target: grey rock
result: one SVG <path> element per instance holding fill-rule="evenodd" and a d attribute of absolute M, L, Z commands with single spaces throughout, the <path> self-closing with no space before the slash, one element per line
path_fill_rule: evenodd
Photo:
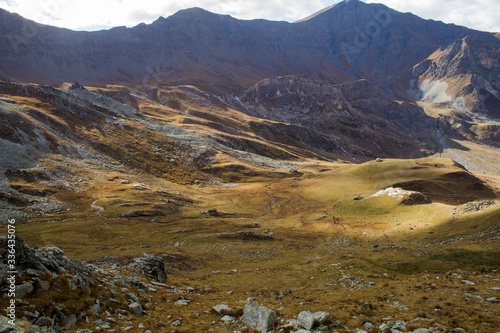
<path fill-rule="evenodd" d="M 142 306 L 138 303 L 134 302 L 130 304 L 129 304 L 128 308 L 130 313 L 137 316 L 142 315 Z"/>
<path fill-rule="evenodd" d="M 499 304 L 499 300 L 495 297 L 491 297 L 487 299 L 487 302 L 494 304 Z"/>
<path fill-rule="evenodd" d="M 138 296 L 132 293 L 126 293 L 125 296 L 126 299 L 131 301 L 133 302 L 140 303 L 140 300 Z"/>
<path fill-rule="evenodd" d="M 95 315 L 99 314 L 100 310 L 101 310 L 100 305 L 99 299 L 98 301 L 97 299 L 96 304 L 91 305 L 88 310 L 89 311 L 93 312 Z"/>
<path fill-rule="evenodd" d="M 462 280 L 462 284 L 463 283 L 470 286 L 474 286 L 475 284 L 475 283 L 469 280 Z"/>
<path fill-rule="evenodd" d="M 184 305 L 184 306 L 188 305 L 191 301 L 192 300 L 184 299 L 180 299 L 173 304 L 175 305 L 182 305 L 180 306 Z"/>
<path fill-rule="evenodd" d="M 14 324 L 13 326 L 9 321 L 11 320 L 9 318 L 4 316 L 0 316 L 0 333 L 26 333 L 26 331 L 22 328 L 21 327 Z"/>
<path fill-rule="evenodd" d="M 20 285 L 16 285 L 15 289 L 15 293 L 16 297 L 21 298 L 22 298 L 32 293 L 34 290 L 33 282 L 29 281 L 31 282 L 27 282 Z"/>
<path fill-rule="evenodd" d="M 315 323 L 315 319 L 314 314 L 309 311 L 303 311 L 301 312 L 300 312 L 297 318 L 298 321 L 300 326 L 301 327 L 307 330 L 311 330 L 313 327 Z"/>
<path fill-rule="evenodd" d="M 217 304 L 219 305 L 215 305 L 212 309 L 212 311 L 220 315 L 222 315 L 224 310 L 229 312 L 230 308 L 228 305 L 224 304 Z"/>
<path fill-rule="evenodd" d="M 234 317 L 227 315 L 226 315 L 222 317 L 221 320 L 221 321 L 229 323 L 233 322 L 235 319 Z"/>
<path fill-rule="evenodd" d="M 370 322 L 366 322 L 363 326 L 364 330 L 365 330 L 369 332 L 374 330 L 375 328 L 375 326 Z"/>
<path fill-rule="evenodd" d="M 321 311 L 320 311 L 313 313 L 313 314 L 315 322 L 315 325 L 319 326 L 333 322 L 333 320 L 329 313 L 327 312 Z"/>
<path fill-rule="evenodd" d="M 393 330 L 398 330 L 402 331 L 406 330 L 406 322 L 404 321 L 396 321 L 392 327 Z"/>
<path fill-rule="evenodd" d="M 72 326 L 76 324 L 77 319 L 75 314 L 71 314 L 67 316 L 66 316 L 62 322 L 61 321 L 61 326 L 62 326 L 67 329 L 68 329 Z"/>
<path fill-rule="evenodd" d="M 455 328 L 450 331 L 452 333 L 467 333 L 467 331 L 461 328 Z"/>
<path fill-rule="evenodd" d="M 135 258 L 133 263 L 128 266 L 137 273 L 147 275 L 148 277 L 161 283 L 165 283 L 167 280 L 167 272 L 166 274 L 163 258 L 144 253 L 142 257 Z"/>
<path fill-rule="evenodd" d="M 240 320 L 246 325 L 250 327 L 261 331 L 264 333 L 271 331 L 274 326 L 276 322 L 276 314 L 274 311 L 262 306 L 251 304 L 246 304 L 243 310 L 243 315 Z"/>
<path fill-rule="evenodd" d="M 176 320 L 170 324 L 173 326 L 179 326 L 183 323 L 179 320 Z"/>
<path fill-rule="evenodd" d="M 425 328 L 419 328 L 415 330 L 414 329 L 413 333 L 429 333 L 429 329 Z"/>
<path fill-rule="evenodd" d="M 41 292 L 49 290 L 51 285 L 49 281 L 41 280 L 39 281 L 38 282 L 39 288 Z"/>

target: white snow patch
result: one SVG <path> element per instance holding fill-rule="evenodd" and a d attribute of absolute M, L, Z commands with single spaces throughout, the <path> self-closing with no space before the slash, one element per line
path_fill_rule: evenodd
<path fill-rule="evenodd" d="M 448 88 L 448 84 L 445 82 L 425 80 L 420 87 L 421 92 L 422 90 L 422 95 L 421 99 L 424 101 L 434 103 L 441 103 L 452 102 L 453 100 L 450 96 L 445 93 Z"/>

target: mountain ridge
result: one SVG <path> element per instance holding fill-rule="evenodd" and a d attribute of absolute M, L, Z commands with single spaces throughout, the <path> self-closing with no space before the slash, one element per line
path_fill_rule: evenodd
<path fill-rule="evenodd" d="M 392 75 L 421 61 L 436 49 L 471 34 L 479 39 L 500 41 L 491 34 L 413 17 L 402 33 L 396 32 L 407 19 L 407 15 L 389 9 L 382 5 L 365 4 L 360 2 L 342 2 L 308 20 L 294 23 L 259 20 L 239 20 L 226 15 L 214 14 L 200 8 L 182 10 L 166 18 L 160 18 L 151 24 L 140 24 L 132 28 L 119 27 L 95 32 L 80 32 L 40 25 L 5 11 L 1 12 L 0 30 L 3 32 L 0 71 L 11 78 L 42 83 L 80 82 L 90 84 L 134 83 L 143 84 L 149 80 L 164 84 L 195 84 L 233 90 L 245 89 L 266 77 L 303 74 L 336 83 L 363 78 L 385 85 L 384 74 Z M 385 46 L 387 38 L 392 38 L 391 47 L 384 52 L 377 51 Z M 409 49 L 420 50 L 408 59 L 402 57 Z"/>

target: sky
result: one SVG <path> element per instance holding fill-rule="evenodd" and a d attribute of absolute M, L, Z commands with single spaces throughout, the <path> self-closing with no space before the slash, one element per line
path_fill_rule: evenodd
<path fill-rule="evenodd" d="M 142 22 L 150 23 L 161 16 L 167 17 L 182 9 L 194 7 L 200 7 L 215 13 L 227 14 L 240 19 L 254 19 L 259 18 L 292 22 L 308 16 L 315 12 L 340 1 L 337 0 L 188 0 L 38 0 L 0 0 L 0 8 L 17 13 L 24 17 L 40 23 L 77 30 L 85 30 L 89 31 L 105 29 L 117 26 L 123 26 L 132 27 Z M 362 0 L 368 3 L 382 3 L 394 9 L 404 12 L 411 12 L 423 18 L 438 20 L 448 23 L 453 23 L 484 31 L 500 32 L 500 0 Z"/>

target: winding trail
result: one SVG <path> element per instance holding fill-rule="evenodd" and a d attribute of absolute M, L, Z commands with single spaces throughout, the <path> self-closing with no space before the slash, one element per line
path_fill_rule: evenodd
<path fill-rule="evenodd" d="M 99 196 L 98 199 L 93 202 L 92 201 L 91 208 L 98 210 L 97 211 L 96 213 L 102 218 L 105 219 L 109 219 L 109 218 L 102 215 L 102 211 L 104 211 L 104 207 L 96 205 L 96 202 L 100 200 L 100 195 L 97 196 Z"/>

